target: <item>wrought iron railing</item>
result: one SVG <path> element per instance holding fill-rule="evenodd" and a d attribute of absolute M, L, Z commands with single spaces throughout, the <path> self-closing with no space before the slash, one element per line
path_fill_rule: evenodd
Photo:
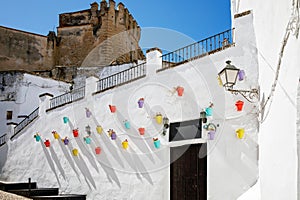
<path fill-rule="evenodd" d="M 38 117 L 39 113 L 39 107 L 37 108 L 24 119 L 18 124 L 14 127 L 14 135 L 10 138 L 12 139 L 14 137 L 29 124 L 35 119 Z"/>
<path fill-rule="evenodd" d="M 85 96 L 85 86 L 71 91 L 67 93 L 61 95 L 50 99 L 50 108 L 47 110 L 50 110 L 64 105 L 70 103 L 84 98 Z"/>
<path fill-rule="evenodd" d="M 200 57 L 227 47 L 233 44 L 233 37 L 234 29 L 230 29 L 225 31 L 192 44 L 179 49 L 169 53 L 162 55 L 162 68 L 169 68 L 189 60 L 192 59 Z"/>
<path fill-rule="evenodd" d="M 6 143 L 7 139 L 7 134 L 5 134 L 1 136 L 0 139 L 0 147 L 4 145 Z"/>
<path fill-rule="evenodd" d="M 124 84 L 143 77 L 146 75 L 146 63 L 143 63 L 136 66 L 132 67 L 128 69 L 117 73 L 107 77 L 99 80 L 97 84 L 97 92 L 101 92 L 114 87 L 117 86 Z"/>

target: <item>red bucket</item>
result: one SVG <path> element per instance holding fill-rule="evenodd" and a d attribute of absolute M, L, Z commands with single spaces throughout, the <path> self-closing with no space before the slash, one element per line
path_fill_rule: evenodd
<path fill-rule="evenodd" d="M 113 113 L 117 112 L 116 111 L 116 106 L 110 105 L 109 104 L 110 111 Z"/>
<path fill-rule="evenodd" d="M 238 101 L 237 101 L 235 105 L 236 105 L 237 111 L 242 111 L 244 103 L 244 102 L 240 100 Z"/>
<path fill-rule="evenodd" d="M 178 86 L 176 90 L 178 94 L 178 96 L 182 96 L 184 91 L 184 88 L 180 86 Z"/>
<path fill-rule="evenodd" d="M 79 133 L 78 134 L 78 129 L 74 129 L 73 132 L 74 137 L 78 137 Z"/>
<path fill-rule="evenodd" d="M 101 148 L 100 147 L 97 147 L 95 148 L 95 152 L 98 156 L 101 152 Z"/>
<path fill-rule="evenodd" d="M 144 135 L 145 133 L 145 128 L 140 128 L 138 129 L 140 134 L 140 135 Z"/>
<path fill-rule="evenodd" d="M 50 141 L 48 140 L 47 139 L 44 143 L 46 147 L 50 147 Z"/>

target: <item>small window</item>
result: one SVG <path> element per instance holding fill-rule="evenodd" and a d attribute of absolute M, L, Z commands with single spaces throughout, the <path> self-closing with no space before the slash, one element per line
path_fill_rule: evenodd
<path fill-rule="evenodd" d="M 12 118 L 13 111 L 7 111 L 7 117 L 6 115 L 7 120 L 11 120 Z"/>

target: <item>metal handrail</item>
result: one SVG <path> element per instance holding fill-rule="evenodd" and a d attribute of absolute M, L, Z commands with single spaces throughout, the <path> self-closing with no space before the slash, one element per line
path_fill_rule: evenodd
<path fill-rule="evenodd" d="M 215 51 L 220 50 L 229 46 L 233 44 L 233 36 L 234 28 L 233 28 L 207 38 L 186 46 L 169 53 L 162 55 L 162 68 L 169 68 L 184 62 L 191 59 L 203 56 Z"/>
<path fill-rule="evenodd" d="M 99 80 L 97 83 L 97 93 L 100 92 L 104 91 L 111 88 L 124 84 L 143 77 L 146 75 L 146 63 L 143 63 L 125 70 L 109 76 Z"/>
<path fill-rule="evenodd" d="M 7 139 L 7 134 L 5 134 L 1 136 L 0 139 L 0 147 L 4 145 L 6 143 Z"/>
<path fill-rule="evenodd" d="M 18 124 L 14 127 L 14 135 L 10 138 L 12 138 L 16 135 L 35 119 L 38 117 L 39 111 L 39 107 L 37 108 L 32 112 L 24 119 Z"/>
<path fill-rule="evenodd" d="M 53 109 L 69 103 L 76 101 L 85 97 L 85 86 L 82 87 L 77 89 L 76 89 L 61 95 L 50 99 L 50 109 Z"/>

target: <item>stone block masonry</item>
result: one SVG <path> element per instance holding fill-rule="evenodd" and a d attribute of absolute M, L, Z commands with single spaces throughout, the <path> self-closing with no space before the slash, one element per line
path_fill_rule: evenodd
<path fill-rule="evenodd" d="M 116 6 L 114 0 L 101 0 L 99 9 L 99 4 L 95 2 L 91 4 L 89 9 L 67 13 L 63 13 L 59 15 L 59 25 L 56 33 L 51 30 L 47 36 L 35 34 L 0 26 L 0 71 L 20 71 L 33 72 L 40 75 L 57 79 L 70 81 L 77 74 L 76 67 L 99 67 L 98 71 L 104 66 L 128 63 L 146 59 L 138 43 L 140 39 L 141 30 L 136 21 L 125 6 L 121 2 Z M 68 73 L 67 77 L 64 75 Z"/>

